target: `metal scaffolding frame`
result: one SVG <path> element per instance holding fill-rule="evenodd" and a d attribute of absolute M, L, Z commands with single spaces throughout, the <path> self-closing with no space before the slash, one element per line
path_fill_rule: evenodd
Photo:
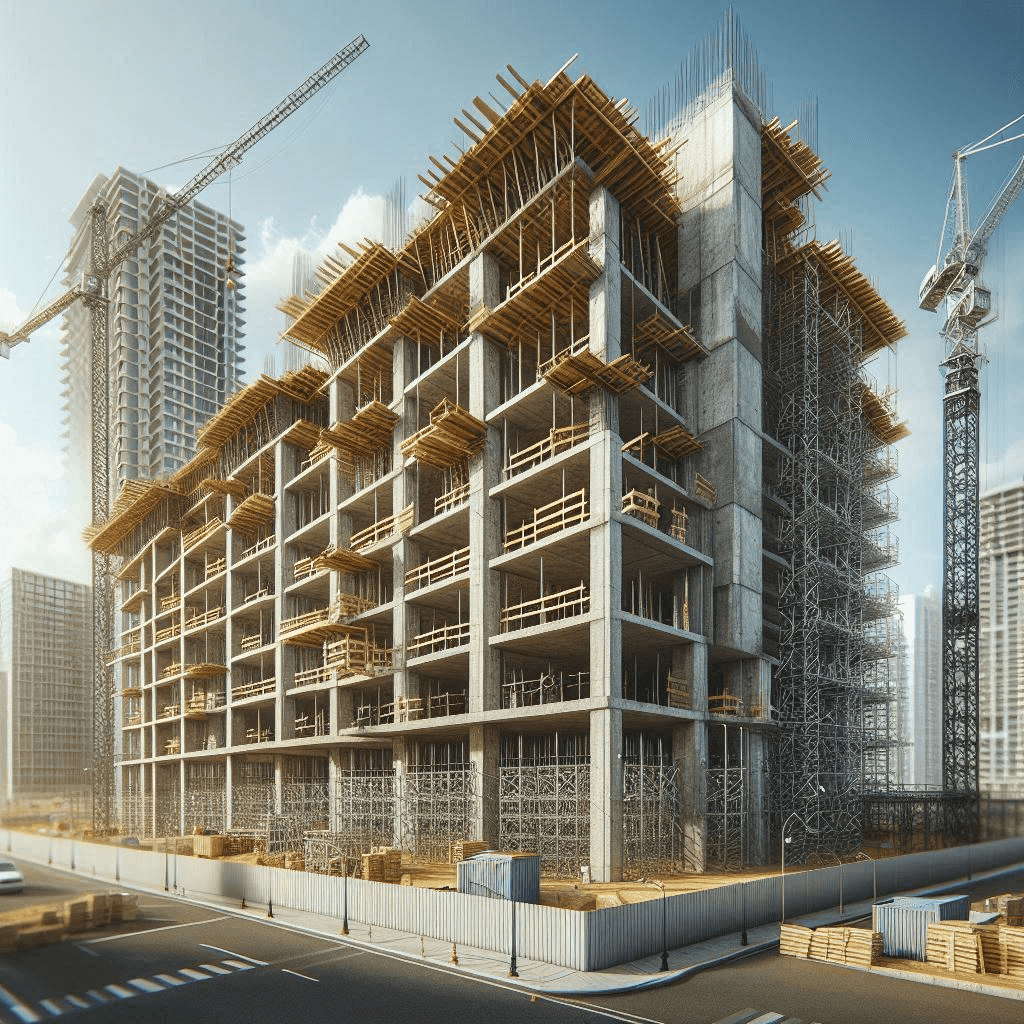
<path fill-rule="evenodd" d="M 590 862 L 590 756 L 588 735 L 555 733 L 543 736 L 502 735 L 499 768 L 499 844 L 502 849 L 538 852 L 543 874 L 558 877 L 578 876 L 581 866 Z"/>
<path fill-rule="evenodd" d="M 189 833 L 198 827 L 222 830 L 226 827 L 226 796 L 227 784 L 226 765 L 222 762 L 185 762 L 184 815 L 185 832 Z"/>
<path fill-rule="evenodd" d="M 683 870 L 684 860 L 680 818 L 682 807 L 678 768 L 673 762 L 671 740 L 659 734 L 625 733 L 623 756 L 623 772 L 624 878 L 630 879 Z"/>
<path fill-rule="evenodd" d="M 419 742 L 414 745 L 412 758 L 402 773 L 399 786 L 401 797 L 401 846 L 417 860 L 432 862 L 448 861 L 451 844 L 461 840 L 479 838 L 475 824 L 475 809 L 477 798 L 476 771 L 469 757 L 466 741 L 448 742 Z"/>
<path fill-rule="evenodd" d="M 776 848 L 785 839 L 787 858 L 798 864 L 818 850 L 850 851 L 860 846 L 863 828 L 862 793 L 889 790 L 893 781 L 895 738 L 895 697 L 888 667 L 897 647 L 891 626 L 895 592 L 881 572 L 896 562 L 895 545 L 887 530 L 889 507 L 864 468 L 879 444 L 864 415 L 863 314 L 834 290 L 826 301 L 820 295 L 818 262 L 812 257 L 792 261 L 784 275 L 766 266 L 767 320 L 765 373 L 777 402 L 766 404 L 766 428 L 792 455 L 779 461 L 778 491 L 789 512 L 779 517 L 779 551 L 790 567 L 781 574 L 779 665 L 774 676 L 772 701 L 782 727 L 770 753 L 769 777 L 773 790 L 771 827 Z M 722 789 L 732 800 L 734 787 L 727 780 Z"/>

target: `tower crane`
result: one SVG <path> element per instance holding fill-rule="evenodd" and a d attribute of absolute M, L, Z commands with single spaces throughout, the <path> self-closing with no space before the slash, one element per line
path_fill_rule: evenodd
<path fill-rule="evenodd" d="M 91 506 L 93 523 L 101 523 L 108 518 L 110 503 L 109 429 L 110 374 L 107 280 L 115 269 L 158 235 L 163 225 L 223 173 L 237 165 L 248 150 L 279 125 L 362 54 L 370 45 L 362 34 L 347 45 L 234 142 L 228 145 L 178 191 L 162 197 L 154 213 L 126 237 L 109 240 L 106 202 L 99 198 L 90 209 L 90 251 L 88 267 L 81 280 L 41 311 L 9 333 L 0 332 L 0 355 L 8 357 L 14 347 L 29 340 L 31 334 L 81 299 L 89 309 L 91 326 Z M 113 568 L 111 556 L 93 551 L 92 560 L 93 612 L 93 768 L 92 772 L 93 826 L 98 835 L 109 833 L 115 818 L 113 682 L 107 659 L 114 635 L 113 596 Z"/>
<path fill-rule="evenodd" d="M 965 168 L 968 157 L 1024 138 L 1024 132 L 1007 136 L 1009 130 L 1024 120 L 1024 113 L 985 138 L 954 153 L 954 169 L 936 263 L 926 275 L 919 290 L 919 307 L 933 312 L 943 305 L 945 317 L 941 333 L 945 343 L 943 418 L 943 538 L 942 673 L 943 697 L 942 750 L 945 836 L 952 840 L 974 840 L 978 830 L 979 750 L 979 438 L 980 430 L 979 331 L 993 321 L 991 291 L 984 285 L 982 276 L 988 243 L 1005 214 L 1024 189 L 1024 156 L 1018 161 L 975 229 L 971 230 Z"/>

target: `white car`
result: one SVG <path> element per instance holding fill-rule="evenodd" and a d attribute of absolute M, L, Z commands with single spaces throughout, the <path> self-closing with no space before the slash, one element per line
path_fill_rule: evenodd
<path fill-rule="evenodd" d="M 21 892 L 24 886 L 24 880 L 22 875 L 14 863 L 7 861 L 0 861 L 0 893 L 13 892 Z"/>

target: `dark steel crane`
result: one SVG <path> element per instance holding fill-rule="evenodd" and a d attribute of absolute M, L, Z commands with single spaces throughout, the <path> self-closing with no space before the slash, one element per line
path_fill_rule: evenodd
<path fill-rule="evenodd" d="M 943 788 L 946 805 L 944 828 L 947 839 L 963 841 L 978 837 L 979 752 L 979 451 L 981 398 L 979 332 L 992 321 L 992 296 L 982 277 L 988 242 L 1007 211 L 1024 189 L 1024 156 L 1018 161 L 975 229 L 971 229 L 965 170 L 967 157 L 1024 138 L 1024 133 L 1007 136 L 1007 131 L 1024 120 L 1024 113 L 985 138 L 953 154 L 955 165 L 936 262 L 923 280 L 919 295 L 920 308 L 934 312 L 944 303 L 945 318 L 941 333 L 945 343 L 943 466 L 943 535 L 944 541 L 942 627 L 943 706 Z"/>
<path fill-rule="evenodd" d="M 110 246 L 106 204 L 99 198 L 90 209 L 90 261 L 82 280 L 8 335 L 0 331 L 0 355 L 9 357 L 12 347 L 28 341 L 32 333 L 81 299 L 89 309 L 91 325 L 91 482 L 93 523 L 105 522 L 110 510 L 109 414 L 110 397 L 108 303 L 107 283 L 113 270 L 157 235 L 164 224 L 222 174 L 237 165 L 246 152 L 279 125 L 362 54 L 370 45 L 362 34 L 347 45 L 234 142 L 227 146 L 181 189 L 162 198 L 155 212 L 132 234 Z M 116 818 L 114 766 L 115 729 L 112 676 L 108 659 L 114 636 L 114 576 L 111 556 L 93 551 L 92 562 L 93 608 L 93 825 L 97 834 L 108 834 Z"/>

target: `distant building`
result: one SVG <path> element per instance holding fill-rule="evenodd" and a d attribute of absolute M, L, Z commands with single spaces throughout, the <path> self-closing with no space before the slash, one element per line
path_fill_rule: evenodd
<path fill-rule="evenodd" d="M 929 586 L 923 595 L 910 595 L 900 598 L 899 605 L 902 617 L 905 652 L 904 685 L 900 701 L 900 734 L 902 743 L 900 761 L 900 782 L 905 786 L 936 788 L 942 787 L 942 688 L 941 601 L 935 590 Z"/>
<path fill-rule="evenodd" d="M 0 695 L 3 701 L 0 719 L 0 748 L 3 752 L 3 796 L 7 801 L 28 797 L 57 796 L 89 788 L 85 770 L 91 763 L 92 708 L 91 598 L 88 586 L 12 568 L 11 575 L 0 583 Z"/>
<path fill-rule="evenodd" d="M 115 268 L 108 281 L 111 384 L 110 428 L 111 498 L 126 479 L 151 478 L 176 471 L 194 455 L 196 431 L 240 385 L 242 357 L 241 334 L 244 292 L 241 275 L 243 226 L 207 206 L 193 201 L 170 218 L 153 240 Z M 90 313 L 83 303 L 76 303 L 65 313 L 62 356 L 66 455 L 80 491 L 72 497 L 74 513 L 90 520 L 91 415 L 89 358 Z M 97 175 L 70 218 L 75 230 L 67 263 L 66 284 L 75 284 L 88 269 L 91 234 L 90 211 L 98 201 L 106 204 L 110 243 L 115 246 L 135 232 L 155 209 L 163 191 L 156 183 L 118 167 L 111 176 Z M 227 285 L 229 259 L 233 265 L 233 289 Z"/>
<path fill-rule="evenodd" d="M 1019 606 L 1024 580 L 1024 483 L 1019 482 L 985 493 L 981 498 L 980 571 L 979 729 L 980 733 L 979 767 L 980 789 L 983 795 L 994 798 L 1024 798 L 1024 690 L 1022 686 L 1020 660 L 1024 653 L 1020 632 L 1024 623 Z"/>

